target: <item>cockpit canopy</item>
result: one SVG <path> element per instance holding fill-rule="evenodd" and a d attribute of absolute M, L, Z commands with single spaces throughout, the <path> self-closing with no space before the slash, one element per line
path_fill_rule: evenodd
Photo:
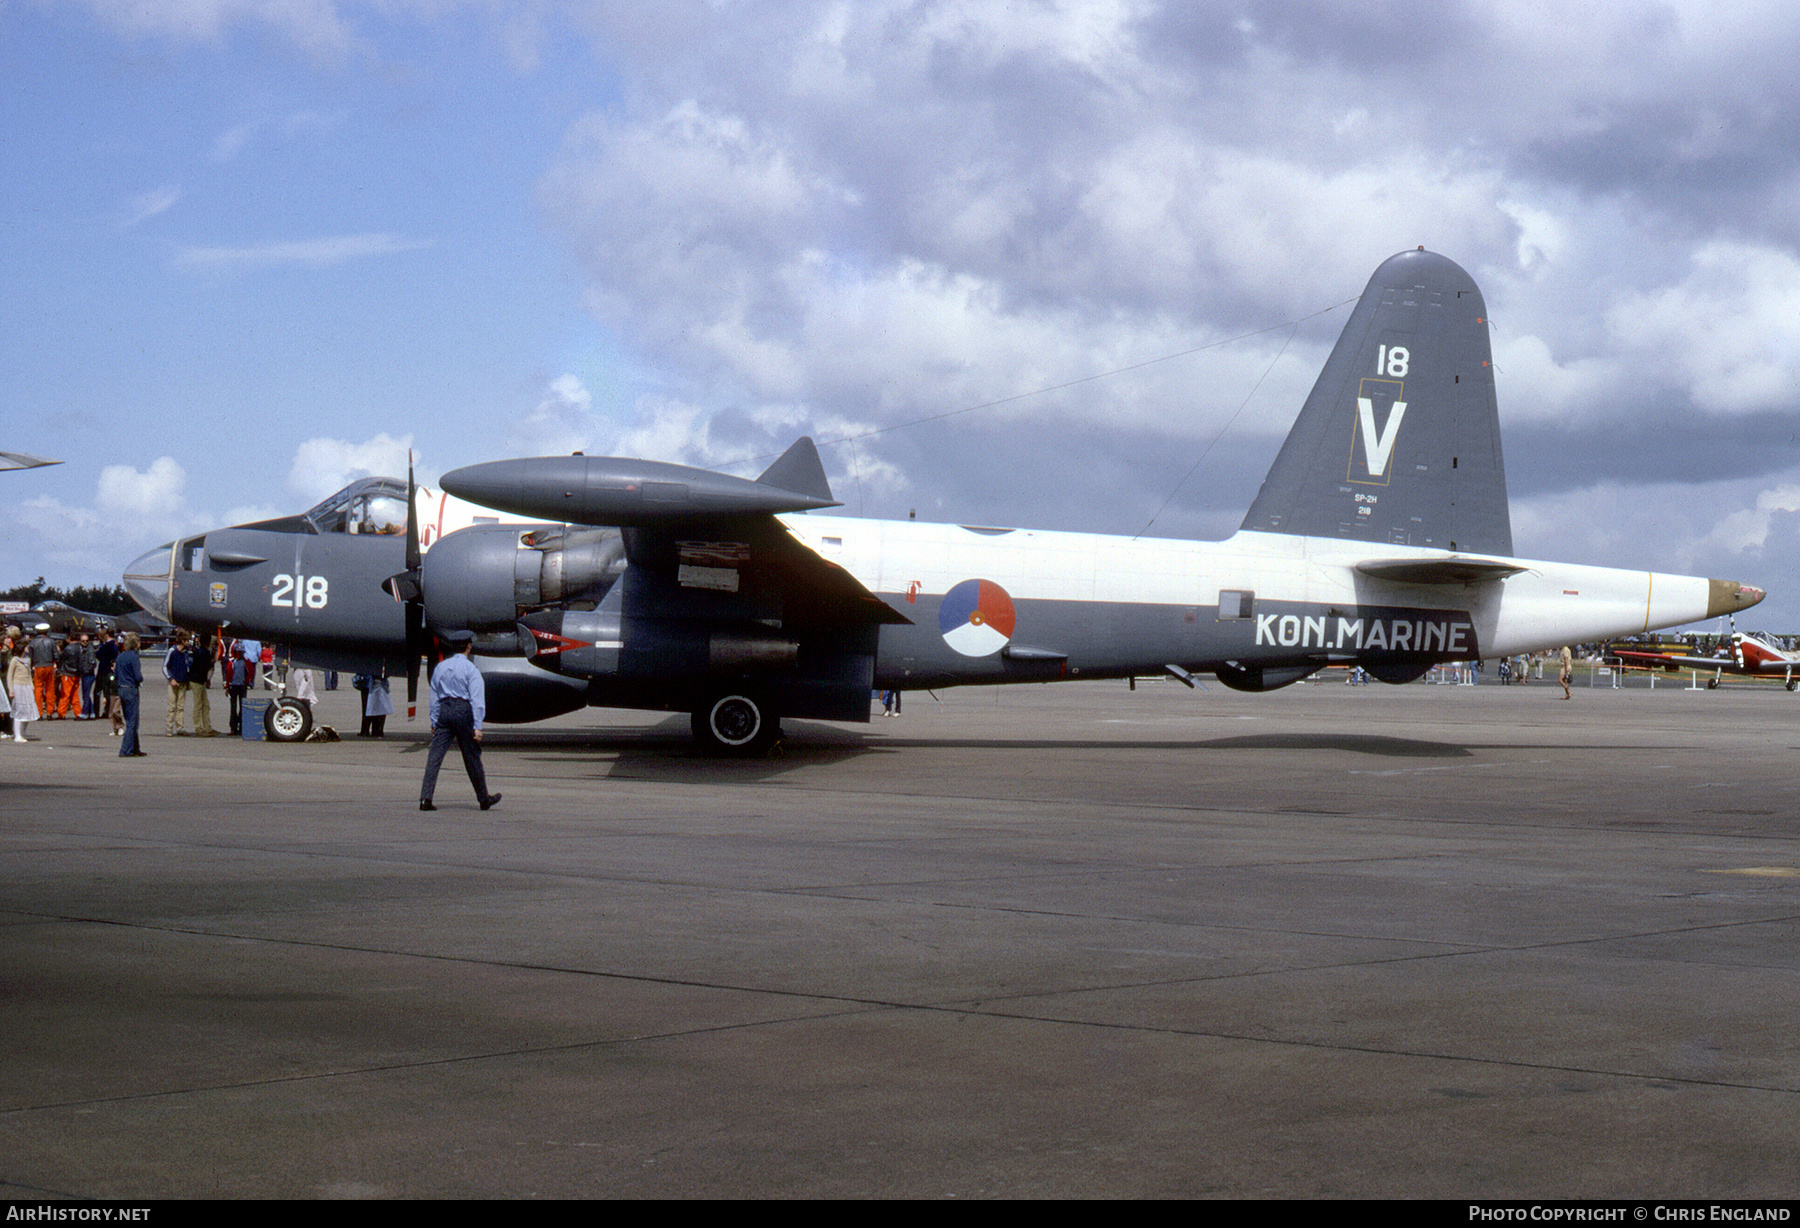
<path fill-rule="evenodd" d="M 398 535 L 405 533 L 407 510 L 407 484 L 398 478 L 372 476 L 352 483 L 299 515 L 252 523 L 238 527 L 278 532 L 321 534 L 337 533 Z"/>

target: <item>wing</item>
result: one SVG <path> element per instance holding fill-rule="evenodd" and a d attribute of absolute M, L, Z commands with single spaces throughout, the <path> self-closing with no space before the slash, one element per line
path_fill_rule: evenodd
<path fill-rule="evenodd" d="M 1736 674 L 1746 672 L 1733 659 L 1685 656 L 1631 651 L 1615 651 L 1613 655 L 1629 663 L 1648 667 L 1673 669 L 1688 668 L 1719 670 Z"/>
<path fill-rule="evenodd" d="M 802 437 L 756 481 L 681 466 L 623 458 L 552 457 L 487 463 L 448 473 L 441 485 L 458 497 L 520 515 L 618 529 L 625 558 L 624 572 L 597 602 L 561 599 L 521 613 L 517 626 L 520 647 L 540 669 L 587 680 L 589 702 L 684 708 L 699 714 L 757 695 L 779 713 L 866 721 L 879 627 L 910 622 L 846 571 L 791 535 L 777 515 L 836 505 L 813 443 Z M 489 567 L 512 595 L 517 568 Z"/>
<path fill-rule="evenodd" d="M 812 440 L 802 436 L 756 482 L 684 466 L 625 458 L 551 457 L 494 462 L 463 468 L 443 477 L 443 487 L 458 497 L 519 515 L 620 528 L 629 565 L 641 571 L 636 587 L 658 591 L 670 617 L 769 620 L 800 628 L 852 627 L 909 622 L 844 570 L 792 537 L 776 514 L 836 506 Z"/>

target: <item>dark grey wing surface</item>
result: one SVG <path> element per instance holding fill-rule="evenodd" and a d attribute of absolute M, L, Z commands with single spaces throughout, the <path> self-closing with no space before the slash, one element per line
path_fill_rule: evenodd
<path fill-rule="evenodd" d="M 908 621 L 840 567 L 819 556 L 788 533 L 775 515 L 837 505 L 813 442 L 802 436 L 755 481 L 684 466 L 626 458 L 573 456 L 523 459 L 479 464 L 445 475 L 441 484 L 453 495 L 506 511 L 580 523 L 621 527 L 629 563 L 655 575 L 670 616 L 777 619 L 790 626 L 855 626 Z"/>

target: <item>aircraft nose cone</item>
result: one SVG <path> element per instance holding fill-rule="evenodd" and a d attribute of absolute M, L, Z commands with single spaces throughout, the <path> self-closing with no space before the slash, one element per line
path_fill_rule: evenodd
<path fill-rule="evenodd" d="M 172 541 L 145 553 L 127 565 L 123 578 L 124 587 L 132 599 L 162 622 L 172 622 L 170 603 L 171 581 L 174 547 Z"/>

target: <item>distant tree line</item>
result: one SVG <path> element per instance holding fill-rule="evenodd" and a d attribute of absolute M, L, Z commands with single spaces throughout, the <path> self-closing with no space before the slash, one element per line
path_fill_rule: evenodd
<path fill-rule="evenodd" d="M 33 606 L 45 600 L 54 600 L 87 612 L 111 615 L 137 614 L 139 608 L 120 585 L 105 587 L 80 586 L 64 589 L 46 584 L 44 576 L 39 576 L 33 583 L 19 586 L 0 592 L 0 602 L 25 602 Z"/>

